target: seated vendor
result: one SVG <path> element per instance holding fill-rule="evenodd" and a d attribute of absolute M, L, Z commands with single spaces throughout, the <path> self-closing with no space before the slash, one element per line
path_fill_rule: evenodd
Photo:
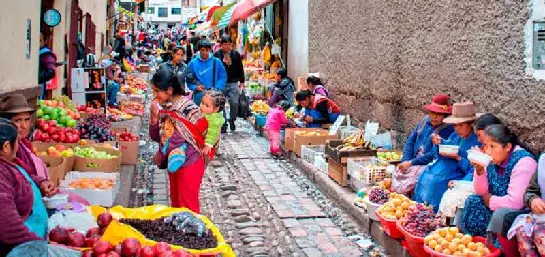
<path fill-rule="evenodd" d="M 454 131 L 452 124 L 446 124 L 442 121 L 451 114 L 452 108 L 449 104 L 449 95 L 438 94 L 432 98 L 432 103 L 424 106 L 423 109 L 427 114 L 417 125 L 408 137 L 404 147 L 401 163 L 398 167 L 394 176 L 392 184 L 392 190 L 398 193 L 409 195 L 412 192 L 421 173 L 424 167 L 434 159 L 435 154 L 432 150 L 434 145 L 431 140 L 431 135 L 435 133 L 442 138 L 448 138 Z"/>
<path fill-rule="evenodd" d="M 513 223 L 508 234 L 509 238 L 513 238 L 515 235 L 518 242 L 518 250 L 521 256 L 536 257 L 545 256 L 545 180 L 545 155 L 542 154 L 538 163 L 537 173 L 533 175 L 529 185 L 524 195 L 524 205 L 531 210 L 531 214 L 523 214 L 518 216 Z"/>
<path fill-rule="evenodd" d="M 536 172 L 537 164 L 531 152 L 520 142 L 518 138 L 506 125 L 496 124 L 486 128 L 484 140 L 485 152 L 493 158 L 488 167 L 483 167 L 476 163 L 471 163 L 474 167 L 473 185 L 475 193 L 466 200 L 462 216 L 461 224 L 463 232 L 477 236 L 483 236 L 490 232 L 500 232 L 504 222 L 495 222 L 493 216 L 500 220 L 506 215 L 494 215 L 494 213 L 500 209 L 508 208 L 512 210 L 520 210 L 524 208 L 524 204 L 523 197 L 532 176 Z M 493 224 L 498 224 L 498 228 Z"/>
<path fill-rule="evenodd" d="M 473 168 L 467 159 L 467 151 L 475 146 L 481 146 L 477 139 L 477 137 L 473 131 L 472 124 L 477 118 L 473 102 L 454 103 L 452 115 L 444 119 L 444 123 L 450 124 L 454 124 L 455 133 L 451 134 L 448 139 L 444 139 L 436 134 L 432 135 L 432 142 L 436 145 L 433 150 L 435 154 L 435 160 L 426 166 L 423 171 L 417 182 L 413 199 L 420 203 L 426 203 L 433 206 L 435 212 L 438 211 L 439 204 L 442 196 L 448 188 L 448 183 L 452 180 L 457 180 L 466 179 L 472 176 Z M 445 153 L 439 151 L 439 144 L 446 145 L 452 145 L 460 147 L 458 152 L 453 154 Z"/>
<path fill-rule="evenodd" d="M 272 91 L 272 95 L 268 101 L 268 105 L 274 109 L 278 103 L 282 100 L 287 100 L 292 106 L 294 103 L 293 99 L 293 95 L 296 89 L 293 80 L 287 76 L 287 71 L 284 69 L 278 69 L 276 76 L 277 83 L 273 84 L 270 89 Z"/>
<path fill-rule="evenodd" d="M 334 123 L 337 118 L 340 114 L 340 107 L 330 99 L 321 95 L 314 95 L 308 90 L 307 90 L 296 93 L 296 100 L 298 104 L 295 110 L 300 110 L 305 107 L 305 114 L 301 120 L 307 124 L 306 127 L 311 128 L 321 128 L 323 124 Z"/>
<path fill-rule="evenodd" d="M 2 217 L 2 226 L 0 226 L 0 256 L 5 256 L 15 247 L 26 242 L 38 240 L 44 240 L 46 236 L 48 215 L 42 197 L 42 193 L 47 179 L 30 174 L 30 169 L 19 159 L 16 156 L 19 145 L 18 134 L 16 127 L 9 121 L 5 119 L 0 119 L 0 217 Z M 46 194 L 55 193 L 47 189 Z"/>
<path fill-rule="evenodd" d="M 310 89 L 314 95 L 318 94 L 322 95 L 326 97 L 329 97 L 329 93 L 327 89 L 325 87 L 323 81 L 322 83 L 322 79 L 315 76 L 310 76 L 306 78 L 307 86 Z"/>

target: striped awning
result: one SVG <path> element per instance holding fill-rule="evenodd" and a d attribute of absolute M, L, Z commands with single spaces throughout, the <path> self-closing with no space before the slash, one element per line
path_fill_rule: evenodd
<path fill-rule="evenodd" d="M 228 26 L 231 22 L 232 15 L 236 7 L 236 5 L 233 5 L 228 9 L 220 19 L 216 27 L 216 29 L 222 29 Z"/>

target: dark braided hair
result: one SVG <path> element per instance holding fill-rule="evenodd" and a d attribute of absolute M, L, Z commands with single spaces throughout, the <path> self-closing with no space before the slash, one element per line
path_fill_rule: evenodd
<path fill-rule="evenodd" d="M 205 94 L 213 99 L 214 107 L 218 107 L 220 112 L 224 110 L 225 109 L 226 99 L 223 93 L 219 91 L 215 90 L 207 90 Z"/>

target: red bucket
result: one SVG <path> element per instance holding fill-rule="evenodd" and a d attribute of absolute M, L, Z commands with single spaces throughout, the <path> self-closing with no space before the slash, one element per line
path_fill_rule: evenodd
<path fill-rule="evenodd" d="M 405 230 L 402 226 L 399 220 L 396 224 L 398 229 L 404 236 L 405 242 L 406 240 L 406 246 L 404 243 L 404 247 L 406 247 L 410 254 L 414 257 L 430 257 L 430 254 L 424 250 L 424 239 L 425 238 L 421 237 L 414 236 Z"/>
<path fill-rule="evenodd" d="M 397 220 L 392 220 L 383 218 L 378 212 L 378 208 L 375 213 L 379 220 L 382 226 L 385 233 L 389 236 L 395 239 L 402 239 L 405 237 L 397 227 Z"/>
<path fill-rule="evenodd" d="M 424 245 L 424 250 L 430 254 L 431 254 L 432 257 L 450 257 L 453 255 L 448 255 L 436 252 L 428 246 L 426 245 Z M 501 250 L 493 246 L 492 245 L 489 249 L 491 253 L 484 257 L 497 257 L 501 255 Z M 486 242 L 486 238 L 482 237 L 473 237 L 473 242 L 479 242 L 484 243 Z"/>

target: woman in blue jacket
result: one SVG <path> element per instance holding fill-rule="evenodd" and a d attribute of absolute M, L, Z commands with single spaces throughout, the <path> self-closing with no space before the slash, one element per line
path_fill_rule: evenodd
<path fill-rule="evenodd" d="M 451 124 L 446 124 L 442 121 L 451 114 L 452 108 L 449 103 L 449 95 L 438 94 L 432 98 L 432 103 L 424 106 L 423 108 L 427 115 L 419 122 L 406 141 L 401 162 L 397 169 L 393 179 L 392 188 L 395 192 L 408 195 L 412 192 L 421 173 L 424 167 L 434 159 L 433 146 L 431 136 L 434 132 L 443 138 L 447 138 L 452 134 L 454 130 Z"/>
<path fill-rule="evenodd" d="M 426 203 L 434 207 L 434 211 L 437 212 L 440 201 L 444 193 L 448 189 L 448 185 L 451 180 L 471 180 L 473 173 L 473 167 L 467 159 L 467 151 L 473 147 L 481 147 L 481 144 L 473 130 L 472 124 L 477 118 L 473 102 L 455 103 L 453 109 L 453 114 L 443 121 L 448 124 L 453 124 L 455 132 L 447 139 L 443 139 L 437 134 L 432 135 L 432 141 L 435 145 L 433 149 L 435 156 L 433 161 L 425 167 L 417 182 L 413 199 L 420 203 Z M 438 145 L 456 145 L 460 147 L 457 153 L 451 154 L 439 152 Z"/>

